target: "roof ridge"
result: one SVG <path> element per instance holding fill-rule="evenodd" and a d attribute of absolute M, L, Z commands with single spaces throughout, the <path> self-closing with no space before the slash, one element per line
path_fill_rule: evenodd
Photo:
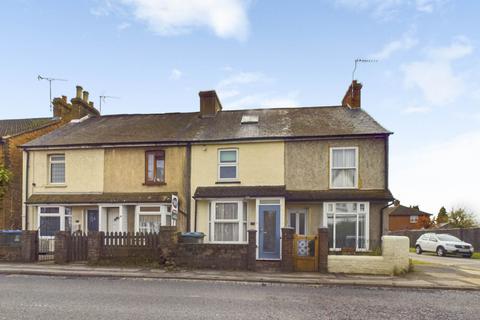
<path fill-rule="evenodd" d="M 0 119 L 0 121 L 13 121 L 30 120 L 46 120 L 48 119 L 55 120 L 55 117 L 38 117 L 36 118 L 24 118 L 8 119 Z"/>

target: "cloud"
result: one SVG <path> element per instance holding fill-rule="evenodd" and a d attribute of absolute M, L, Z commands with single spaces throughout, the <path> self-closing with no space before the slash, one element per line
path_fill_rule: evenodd
<path fill-rule="evenodd" d="M 410 9 L 423 13 L 432 13 L 438 8 L 444 5 L 448 0 L 333 0 L 336 5 L 350 10 L 371 12 L 373 17 L 383 20 L 388 20 L 397 15 L 401 10 Z"/>
<path fill-rule="evenodd" d="M 124 22 L 118 25 L 117 26 L 117 30 L 122 31 L 130 27 L 131 25 L 130 23 Z"/>
<path fill-rule="evenodd" d="M 400 39 L 392 41 L 388 43 L 379 51 L 371 55 L 372 60 L 373 59 L 383 60 L 387 59 L 399 51 L 404 51 L 408 50 L 412 48 L 418 44 L 418 40 L 406 34 Z"/>
<path fill-rule="evenodd" d="M 280 107 L 297 106 L 299 105 L 298 99 L 299 91 L 292 91 L 287 93 L 279 92 L 272 87 L 276 80 L 261 72 L 252 72 L 236 71 L 232 66 L 225 70 L 227 76 L 218 82 L 216 87 L 223 104 L 225 107 L 233 109 L 238 108 Z"/>
<path fill-rule="evenodd" d="M 478 175 L 476 170 L 480 156 L 480 131 L 474 131 L 456 136 L 446 141 L 437 142 L 417 148 L 410 148 L 397 153 L 393 152 L 392 157 L 391 186 L 395 196 L 406 204 L 419 204 L 422 209 L 436 213 L 441 206 L 449 208 L 455 206 L 466 206 L 480 215 L 480 197 L 478 197 Z"/>
<path fill-rule="evenodd" d="M 178 69 L 175 68 L 171 70 L 170 77 L 168 77 L 172 80 L 178 80 L 183 76 L 183 72 Z"/>
<path fill-rule="evenodd" d="M 222 38 L 232 38 L 240 40 L 245 40 L 248 35 L 249 23 L 247 15 L 247 8 L 249 1 L 245 0 L 135 0 L 115 0 L 131 9 L 135 18 L 146 23 L 151 30 L 161 35 L 175 35 L 189 33 L 195 28 L 204 27 L 211 29 L 218 36 Z"/>
<path fill-rule="evenodd" d="M 432 110 L 428 107 L 412 106 L 411 106 L 404 109 L 404 113 L 411 114 L 426 113 Z"/>
<path fill-rule="evenodd" d="M 409 63 L 402 66 L 402 70 L 404 74 L 404 82 L 407 88 L 415 88 L 420 90 L 427 103 L 435 106 L 448 104 L 453 102 L 466 91 L 467 86 L 467 82 L 463 74 L 455 71 L 452 65 L 454 61 L 465 57 L 473 52 L 473 48 L 469 41 L 464 37 L 460 37 L 455 39 L 449 46 L 444 47 L 428 48 L 425 50 L 426 54 L 426 59 Z"/>

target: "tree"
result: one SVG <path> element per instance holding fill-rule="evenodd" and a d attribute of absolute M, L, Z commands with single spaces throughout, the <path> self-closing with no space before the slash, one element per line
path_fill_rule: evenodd
<path fill-rule="evenodd" d="M 458 228 L 469 228 L 473 227 L 477 225 L 477 222 L 475 217 L 474 214 L 468 211 L 464 208 L 459 208 L 455 209 L 455 208 L 450 211 L 450 212 L 448 216 L 450 225 L 453 227 Z"/>
<path fill-rule="evenodd" d="M 446 210 L 445 207 L 442 206 L 440 209 L 436 219 L 436 223 L 439 224 L 448 222 L 449 218 Z"/>
<path fill-rule="evenodd" d="M 0 199 L 3 199 L 4 194 L 5 194 L 10 181 L 12 175 L 10 171 L 4 167 L 5 166 L 0 165 Z"/>
<path fill-rule="evenodd" d="M 425 216 L 419 216 L 417 223 L 417 224 L 420 228 L 427 229 L 433 226 L 434 222 L 429 218 L 431 217 Z"/>

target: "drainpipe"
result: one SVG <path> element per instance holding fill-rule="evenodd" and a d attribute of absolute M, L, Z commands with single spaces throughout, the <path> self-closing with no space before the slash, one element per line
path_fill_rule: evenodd
<path fill-rule="evenodd" d="M 389 207 L 393 204 L 395 203 L 395 198 L 394 200 L 390 202 L 385 206 L 381 208 L 380 213 L 381 213 L 380 220 L 380 226 L 381 224 L 380 233 L 380 240 L 383 235 L 383 226 L 384 214 L 384 210 Z"/>
<path fill-rule="evenodd" d="M 26 202 L 27 202 L 28 197 L 29 177 L 29 167 L 30 154 L 28 150 L 25 150 L 26 154 L 26 163 L 25 182 L 25 230 L 28 230 L 28 206 Z"/>

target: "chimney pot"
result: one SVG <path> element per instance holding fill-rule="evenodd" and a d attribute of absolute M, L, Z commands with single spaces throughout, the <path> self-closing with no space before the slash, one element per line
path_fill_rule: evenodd
<path fill-rule="evenodd" d="M 83 91 L 83 101 L 87 103 L 89 102 L 89 92 L 87 91 Z"/>
<path fill-rule="evenodd" d="M 90 101 L 91 102 L 88 102 L 89 107 L 94 108 L 94 102 Z"/>
<path fill-rule="evenodd" d="M 359 109 L 361 106 L 361 94 L 362 84 L 357 82 L 357 80 L 353 80 L 351 85 L 349 87 L 342 101 L 342 106 L 347 107 L 353 109 Z"/>
<path fill-rule="evenodd" d="M 396 206 L 396 207 L 400 205 L 400 201 L 398 200 L 394 200 L 394 206 Z"/>
<path fill-rule="evenodd" d="M 65 103 L 67 103 L 67 96 L 63 95 L 62 95 L 62 101 Z"/>
<path fill-rule="evenodd" d="M 222 106 L 217 94 L 215 90 L 212 90 L 208 91 L 201 91 L 199 92 L 200 102 L 200 116 L 203 117 L 214 117 L 218 112 L 222 110 Z"/>
<path fill-rule="evenodd" d="M 76 98 L 82 99 L 80 98 L 82 98 L 82 94 L 83 88 L 81 86 L 77 85 L 76 88 Z"/>

